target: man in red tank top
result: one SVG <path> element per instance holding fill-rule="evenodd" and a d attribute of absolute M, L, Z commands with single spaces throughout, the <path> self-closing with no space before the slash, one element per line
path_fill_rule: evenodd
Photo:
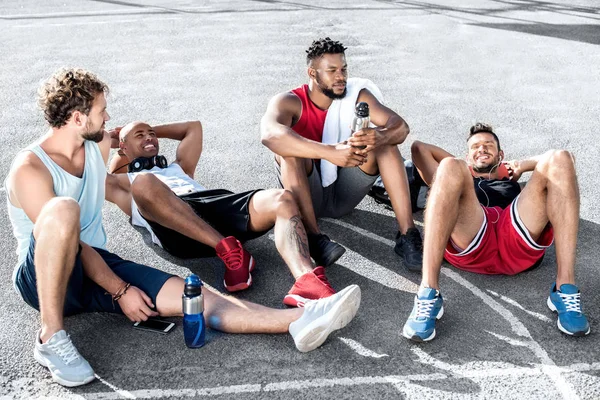
<path fill-rule="evenodd" d="M 291 91 L 279 94 L 272 98 L 261 122 L 261 142 L 274 153 L 281 186 L 292 192 L 300 208 L 304 224 L 308 232 L 311 255 L 318 264 L 325 266 L 332 264 L 344 253 L 345 249 L 320 232 L 317 222 L 318 217 L 340 217 L 352 211 L 364 197 L 380 174 L 386 185 L 399 228 L 396 238 L 395 250 L 403 259 L 404 264 L 409 270 L 420 271 L 422 267 L 422 240 L 419 232 L 414 226 L 407 177 L 398 145 L 404 142 L 409 132 L 409 127 L 399 115 L 385 106 L 367 89 L 361 89 L 355 103 L 366 102 L 369 106 L 371 123 L 377 127 L 363 129 L 353 133 L 348 140 L 335 144 L 323 144 L 323 133 L 328 111 L 334 100 L 344 98 L 347 92 L 347 66 L 345 56 L 345 48 L 341 43 L 327 38 L 314 41 L 307 51 L 307 58 L 309 83 Z M 319 160 L 326 160 L 337 167 L 337 179 L 326 187 L 322 185 L 320 164 Z M 351 121 L 339 122 L 350 125 Z"/>

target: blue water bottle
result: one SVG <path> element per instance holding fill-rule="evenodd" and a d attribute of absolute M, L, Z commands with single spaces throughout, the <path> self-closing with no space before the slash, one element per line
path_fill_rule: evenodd
<path fill-rule="evenodd" d="M 205 322 L 203 314 L 204 308 L 204 301 L 202 291 L 203 284 L 197 275 L 193 274 L 185 278 L 185 285 L 182 297 L 184 318 L 183 319 L 183 326 L 185 342 L 189 348 L 198 348 L 204 346 L 205 342 Z"/>

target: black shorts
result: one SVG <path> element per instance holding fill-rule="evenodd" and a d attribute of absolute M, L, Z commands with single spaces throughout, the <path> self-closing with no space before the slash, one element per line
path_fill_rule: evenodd
<path fill-rule="evenodd" d="M 214 189 L 178 196 L 184 201 L 189 204 L 198 216 L 225 237 L 232 236 L 243 242 L 262 236 L 269 231 L 254 232 L 249 230 L 248 226 L 250 217 L 249 212 L 249 204 L 253 195 L 261 189 L 239 193 L 235 193 L 222 189 Z M 142 216 L 146 220 L 161 243 L 163 249 L 172 255 L 181 258 L 215 257 L 215 250 L 209 246 L 188 237 L 176 231 L 163 226 Z"/>
<path fill-rule="evenodd" d="M 81 251 L 80 245 L 75 261 L 75 265 L 68 283 L 64 307 L 64 316 L 85 312 L 107 312 L 122 313 L 118 302 L 113 302 L 111 296 L 107 294 L 105 290 L 90 279 L 84 272 L 80 255 Z M 100 255 L 112 271 L 124 281 L 143 290 L 151 299 L 156 305 L 156 297 L 166 281 L 174 275 L 143 265 L 122 259 L 118 256 L 100 248 L 94 248 Z M 15 285 L 25 302 L 39 311 L 39 303 L 36 274 L 34 263 L 35 245 L 35 240 L 32 233 L 28 253 L 26 258 L 18 268 L 15 279 Z"/>

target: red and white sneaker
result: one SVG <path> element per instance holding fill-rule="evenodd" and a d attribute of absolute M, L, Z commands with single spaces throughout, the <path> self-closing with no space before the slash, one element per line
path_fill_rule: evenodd
<path fill-rule="evenodd" d="M 225 265 L 224 285 L 227 290 L 231 292 L 247 289 L 252 283 L 252 277 L 250 273 L 254 268 L 256 262 L 251 255 L 244 249 L 239 241 L 232 235 L 221 240 L 217 245 L 215 249 L 218 257 L 222 259 Z"/>
<path fill-rule="evenodd" d="M 325 269 L 321 266 L 317 266 L 311 273 L 307 273 L 299 277 L 283 300 L 284 304 L 291 307 L 304 307 L 304 303 L 310 300 L 316 300 L 328 297 L 336 293 L 328 281 L 325 275 Z"/>

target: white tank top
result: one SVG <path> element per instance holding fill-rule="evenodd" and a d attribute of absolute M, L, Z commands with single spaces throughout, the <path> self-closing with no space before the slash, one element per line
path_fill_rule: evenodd
<path fill-rule="evenodd" d="M 136 177 L 141 174 L 150 173 L 154 175 L 171 189 L 177 196 L 194 193 L 206 190 L 203 186 L 189 177 L 177 163 L 172 163 L 167 168 L 153 167 L 152 169 L 127 174 L 132 185 Z M 132 195 L 131 224 L 146 228 L 150 234 L 154 243 L 162 247 L 161 241 L 157 238 L 148 222 L 142 217 Z"/>
<path fill-rule="evenodd" d="M 105 193 L 106 167 L 100 149 L 96 143 L 88 140 L 84 142 L 85 150 L 85 163 L 83 176 L 79 178 L 67 172 L 52 160 L 36 142 L 21 151 L 31 151 L 42 161 L 52 176 L 54 193 L 60 197 L 70 197 L 78 202 L 80 209 L 80 239 L 91 246 L 105 249 L 107 238 L 102 222 L 102 207 L 104 203 Z M 13 274 L 13 282 L 18 267 L 26 258 L 34 225 L 23 210 L 12 205 L 8 196 L 10 189 L 6 180 L 5 182 L 9 217 L 13 228 L 13 232 L 18 242 L 17 252 L 18 256 L 18 263 Z"/>

